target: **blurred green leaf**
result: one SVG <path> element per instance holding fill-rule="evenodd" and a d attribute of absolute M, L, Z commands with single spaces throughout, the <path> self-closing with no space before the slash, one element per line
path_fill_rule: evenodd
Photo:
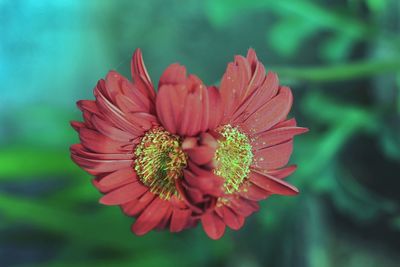
<path fill-rule="evenodd" d="M 384 0 L 365 0 L 365 1 L 367 4 L 368 8 L 372 11 L 376 13 L 379 13 L 383 11 L 388 4 L 388 2 Z"/>
<path fill-rule="evenodd" d="M 313 186 L 313 180 L 309 178 L 320 174 L 323 169 L 327 167 L 349 138 L 362 127 L 364 126 L 358 115 L 354 115 L 345 117 L 327 133 L 323 134 L 316 140 L 312 138 L 311 133 L 309 135 L 309 140 L 304 137 L 302 145 L 306 147 L 299 147 L 298 151 L 309 151 L 310 153 L 306 155 L 307 160 L 307 164 L 303 164 L 298 161 L 299 167 L 296 176 L 296 181 L 304 186 L 306 185 Z"/>
<path fill-rule="evenodd" d="M 339 102 L 332 99 L 326 96 L 319 91 L 311 91 L 307 96 L 303 98 L 301 103 L 301 107 L 305 114 L 317 121 L 321 123 L 332 125 L 340 124 L 344 121 L 349 119 L 352 120 L 357 120 L 359 124 L 366 128 L 370 130 L 377 130 L 379 126 L 379 114 L 370 109 L 354 105 L 350 103 Z"/>
<path fill-rule="evenodd" d="M 150 252 L 143 252 L 139 255 L 135 253 L 135 257 L 111 260 L 97 260 L 93 259 L 84 261 L 80 260 L 62 262 L 58 260 L 52 262 L 36 264 L 32 265 L 18 265 L 18 267 L 30 267 L 34 266 L 41 267 L 68 267 L 72 266 L 77 267 L 86 267 L 90 266 L 107 267 L 113 266 L 124 267 L 132 267 L 133 262 L 135 266 L 146 267 L 160 266 L 171 267 L 175 267 L 177 262 L 179 262 L 178 255 L 166 252 L 159 251 Z M 182 257 L 180 257 L 180 262 L 182 262 Z M 158 254 L 155 256 L 155 252 Z"/>
<path fill-rule="evenodd" d="M 335 204 L 341 212 L 347 214 L 351 217 L 360 221 L 372 223 L 375 220 L 383 213 L 393 213 L 396 209 L 396 205 L 392 202 L 385 199 L 375 194 L 363 186 L 349 173 L 342 169 L 337 168 L 340 173 L 336 173 L 335 183 L 333 188 L 331 188 L 330 193 Z"/>
<path fill-rule="evenodd" d="M 79 214 L 75 211 L 58 208 L 57 203 L 49 203 L 45 201 L 33 201 L 19 197 L 14 197 L 8 194 L 0 193 L 0 213 L 17 222 L 22 222 L 27 221 L 36 226 L 51 231 L 62 234 L 72 241 L 94 247 L 104 243 L 108 246 L 112 246 L 117 249 L 132 249 L 132 239 L 135 238 L 129 231 L 129 221 L 115 208 L 106 208 L 102 209 L 102 213 L 95 213 Z M 111 227 L 113 231 L 106 231 Z M 141 241 L 145 243 L 145 238 Z"/>
<path fill-rule="evenodd" d="M 356 42 L 356 39 L 345 35 L 343 34 L 337 34 L 326 40 L 321 47 L 321 56 L 326 60 L 329 62 L 339 62 L 347 58 L 351 52 L 353 44 Z"/>
<path fill-rule="evenodd" d="M 383 150 L 388 157 L 399 160 L 400 162 L 400 138 L 399 129 L 396 129 L 394 125 L 392 126 L 394 127 L 388 127 L 386 126 L 380 137 L 381 145 L 382 143 Z"/>
<path fill-rule="evenodd" d="M 396 73 L 400 71 L 400 59 L 396 58 L 395 59 L 377 60 L 362 61 L 345 64 L 339 64 L 331 66 L 307 67 L 303 66 L 293 67 L 271 67 L 274 71 L 278 73 L 284 78 L 297 79 L 305 81 L 322 82 L 327 82 L 348 80 L 353 79 L 385 73 Z"/>
<path fill-rule="evenodd" d="M 361 38 L 365 38 L 371 30 L 370 26 L 366 25 L 356 18 L 348 17 L 333 10 L 330 10 L 310 1 L 288 0 L 277 1 L 271 0 L 260 1 L 254 0 L 208 0 L 206 5 L 207 9 L 207 13 L 211 22 L 218 27 L 222 27 L 229 23 L 230 19 L 243 13 L 244 10 L 254 10 L 269 9 L 284 17 L 291 16 L 289 17 L 298 16 L 299 22 L 302 20 L 307 20 L 314 24 L 343 33 L 350 36 Z M 288 41 L 290 41 L 290 36 L 288 36 Z"/>
<path fill-rule="evenodd" d="M 306 42 L 308 38 L 312 36 L 320 28 L 318 25 L 306 20 L 299 21 L 294 19 L 285 19 L 287 20 L 282 20 L 275 24 L 267 34 L 268 41 L 274 49 L 282 55 L 288 57 L 293 56 L 297 53 L 300 46 Z"/>
<path fill-rule="evenodd" d="M 17 177 L 20 179 L 31 179 L 38 175 L 45 176 L 56 174 L 75 174 L 80 172 L 79 168 L 74 164 L 70 158 L 69 151 L 62 151 L 55 149 L 46 149 L 43 147 L 30 147 L 15 145 L 17 146 L 2 147 L 0 151 L 0 180 L 11 179 Z"/>

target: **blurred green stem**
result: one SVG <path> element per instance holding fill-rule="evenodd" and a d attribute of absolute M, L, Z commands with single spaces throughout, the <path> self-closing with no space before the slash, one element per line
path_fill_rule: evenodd
<path fill-rule="evenodd" d="M 342 81 L 385 73 L 393 73 L 400 72 L 400 58 L 393 59 L 380 60 L 368 61 L 364 61 L 351 63 L 332 66 L 310 67 L 305 67 L 301 66 L 297 67 L 271 67 L 271 69 L 280 74 L 284 78 L 297 79 L 306 81 L 323 82 Z"/>

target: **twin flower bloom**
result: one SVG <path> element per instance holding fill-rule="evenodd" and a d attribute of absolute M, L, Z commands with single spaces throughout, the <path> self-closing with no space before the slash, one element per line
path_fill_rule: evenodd
<path fill-rule="evenodd" d="M 173 63 L 162 74 L 156 91 L 143 63 L 141 51 L 137 48 L 131 62 L 132 82 L 113 70 L 105 78 L 100 80 L 94 90 L 95 100 L 82 100 L 77 103 L 83 114 L 84 122 L 72 122 L 72 126 L 79 133 L 80 143 L 71 146 L 72 159 L 82 168 L 95 177 L 93 184 L 104 195 L 99 202 L 106 205 L 119 205 L 125 214 L 136 218 L 131 230 L 138 235 L 142 235 L 154 229 L 169 229 L 172 233 L 196 226 L 200 221 L 208 237 L 218 240 L 224 233 L 226 226 L 237 231 L 242 227 L 246 218 L 260 208 L 258 202 L 273 194 L 295 195 L 299 190 L 282 180 L 295 171 L 295 166 L 286 166 L 292 152 L 294 136 L 306 132 L 306 128 L 297 127 L 295 119 L 287 119 L 293 100 L 291 89 L 279 85 L 277 74 L 270 72 L 266 73 L 264 67 L 257 58 L 254 50 L 250 49 L 246 57 L 236 56 L 234 62 L 229 63 L 219 87 L 204 85 L 196 75 L 187 75 L 185 67 Z"/>

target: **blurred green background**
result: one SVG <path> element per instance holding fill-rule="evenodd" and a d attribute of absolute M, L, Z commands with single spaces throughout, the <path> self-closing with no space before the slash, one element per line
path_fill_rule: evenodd
<path fill-rule="evenodd" d="M 400 0 L 267 0 L 261 1 L 233 0 L 78 1 L 0 0 L 0 266 L 204 266 L 255 267 L 261 266 L 330 267 L 400 267 L 400 163 Z M 199 227 L 177 234 L 153 232 L 143 237 L 137 237 L 130 233 L 131 218 L 125 217 L 117 207 L 105 207 L 98 204 L 99 193 L 92 187 L 89 176 L 72 163 L 69 157 L 69 146 L 79 141 L 68 121 L 82 118 L 74 103 L 80 99 L 93 99 L 92 88 L 112 68 L 128 76 L 130 57 L 136 47 L 142 48 L 146 64 L 155 84 L 166 65 L 178 61 L 209 84 L 217 83 L 234 54 L 245 54 L 249 47 L 254 47 L 267 69 L 278 72 L 282 83 L 291 87 L 296 98 L 292 112 L 301 126 L 310 127 L 310 133 L 296 138 L 295 149 L 291 162 L 298 164 L 298 171 L 288 179 L 302 191 L 298 197 L 274 196 L 263 202 L 261 210 L 249 219 L 241 231 L 228 231 L 220 241 L 209 240 Z"/>

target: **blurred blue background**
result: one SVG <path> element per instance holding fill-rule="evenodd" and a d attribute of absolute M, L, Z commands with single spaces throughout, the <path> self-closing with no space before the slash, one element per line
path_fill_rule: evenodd
<path fill-rule="evenodd" d="M 323 267 L 399 267 L 400 227 L 400 64 L 400 2 L 396 0 L 230 0 L 77 1 L 0 0 L 0 266 L 242 266 L 247 267 L 270 266 Z M 155 232 L 142 237 L 133 236 L 129 230 L 132 219 L 124 216 L 117 207 L 103 207 L 97 202 L 100 195 L 91 185 L 89 176 L 72 163 L 69 157 L 69 146 L 79 140 L 69 124 L 69 120 L 80 120 L 80 113 L 74 103 L 80 99 L 93 99 L 92 88 L 112 68 L 129 77 L 130 56 L 137 47 L 142 48 L 146 65 L 155 84 L 163 69 L 173 62 L 179 62 L 210 84 L 217 84 L 233 54 L 244 54 L 252 46 L 268 70 L 278 71 L 282 83 L 291 86 L 296 98 L 292 112 L 301 126 L 310 128 L 310 133 L 296 138 L 295 149 L 291 162 L 298 164 L 298 171 L 288 179 L 302 191 L 298 197 L 274 196 L 262 203 L 262 209 L 248 220 L 239 232 L 228 231 L 220 241 L 209 240 L 199 227 L 177 234 Z"/>

